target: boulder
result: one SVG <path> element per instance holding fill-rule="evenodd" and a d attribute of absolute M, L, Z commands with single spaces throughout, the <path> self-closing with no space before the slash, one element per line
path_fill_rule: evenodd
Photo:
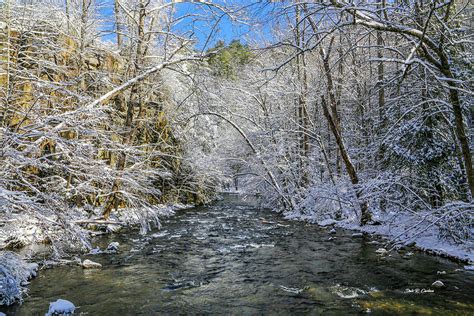
<path fill-rule="evenodd" d="M 95 249 L 91 249 L 89 253 L 91 255 L 95 255 L 103 253 L 103 251 L 99 248 L 93 248 Z"/>
<path fill-rule="evenodd" d="M 440 288 L 445 287 L 444 283 L 442 281 L 438 280 L 434 282 L 433 282 L 431 286 L 436 288 Z"/>
<path fill-rule="evenodd" d="M 73 303 L 67 300 L 61 299 L 56 300 L 58 301 L 52 302 L 50 304 L 49 309 L 46 315 L 44 316 L 61 315 L 72 315 L 74 312 L 76 308 Z"/>
<path fill-rule="evenodd" d="M 100 263 L 94 262 L 88 259 L 87 259 L 82 262 L 82 267 L 85 269 L 98 269 L 102 268 L 102 265 Z"/>
<path fill-rule="evenodd" d="M 107 247 L 106 251 L 111 252 L 118 252 L 119 250 L 120 244 L 117 242 L 111 242 Z"/>
<path fill-rule="evenodd" d="M 376 251 L 377 254 L 384 255 L 388 253 L 388 251 L 384 248 L 378 248 Z"/>

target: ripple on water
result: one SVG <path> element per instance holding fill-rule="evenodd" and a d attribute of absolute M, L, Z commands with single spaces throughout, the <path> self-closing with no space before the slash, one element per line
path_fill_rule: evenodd
<path fill-rule="evenodd" d="M 361 238 L 351 238 L 351 234 L 338 229 L 337 238 L 329 241 L 329 232 L 301 222 L 287 222 L 271 211 L 255 209 L 249 203 L 230 198 L 210 206 L 180 212 L 174 217 L 162 220 L 165 230 L 153 232 L 144 238 L 138 234 L 111 236 L 121 244 L 120 253 L 108 255 L 98 254 L 93 259 L 104 265 L 101 271 L 87 272 L 80 268 L 63 267 L 41 272 L 39 277 L 32 282 L 28 298 L 23 305 L 7 309 L 8 315 L 45 315 L 49 302 L 62 298 L 73 302 L 84 314 L 97 315 L 213 314 L 330 314 L 349 315 L 369 311 L 393 314 L 474 314 L 474 276 L 459 266 L 446 260 L 417 253 L 404 258 L 396 253 L 382 260 L 375 252 L 379 246 Z M 447 288 L 427 294 L 404 293 L 406 289 L 429 287 L 436 279 L 442 279 Z M 108 245 L 111 237 L 107 236 L 96 241 Z M 447 271 L 446 275 L 438 275 L 436 271 Z"/>

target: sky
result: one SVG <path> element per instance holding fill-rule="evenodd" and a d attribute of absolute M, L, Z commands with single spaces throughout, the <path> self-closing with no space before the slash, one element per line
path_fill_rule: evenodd
<path fill-rule="evenodd" d="M 261 28 L 255 25 L 255 21 L 263 19 L 268 15 L 273 5 L 265 1 L 239 0 L 213 0 L 212 3 L 218 6 L 222 6 L 226 3 L 228 4 L 227 8 L 232 7 L 244 7 L 250 11 L 251 15 L 245 15 L 243 10 L 233 12 L 233 15 L 239 18 L 233 21 L 228 14 L 215 7 L 197 3 L 183 2 L 174 4 L 174 17 L 180 21 L 175 24 L 174 31 L 190 36 L 192 32 L 197 41 L 195 44 L 196 49 L 202 50 L 206 50 L 214 46 L 218 40 L 222 40 L 228 43 L 235 39 L 239 39 L 243 43 L 268 39 L 271 37 L 271 27 L 267 25 Z M 113 30 L 113 23 L 111 18 L 113 15 L 113 0 L 105 0 L 103 8 L 99 12 L 110 21 L 105 23 L 105 29 Z M 115 34 L 106 33 L 102 38 L 106 40 L 115 41 Z"/>

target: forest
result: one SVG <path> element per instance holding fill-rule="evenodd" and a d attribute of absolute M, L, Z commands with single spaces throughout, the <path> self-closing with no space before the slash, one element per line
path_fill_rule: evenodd
<path fill-rule="evenodd" d="M 230 195 L 253 201 L 257 209 L 274 211 L 269 216 L 279 223 L 274 229 L 305 223 L 333 234 L 353 230 L 352 238 L 374 236 L 386 239 L 376 252 L 383 257 L 406 248 L 446 257 L 472 270 L 474 259 L 474 108 L 473 87 L 474 6 L 469 0 L 415 0 L 243 1 L 239 0 L 189 1 L 145 0 L 0 0 L 0 306 L 21 303 L 27 290 L 22 284 L 36 275 L 38 267 L 72 262 L 97 248 L 97 239 L 154 236 L 168 229 L 167 221 L 199 208 L 208 208 Z M 474 294 L 474 276 L 468 273 L 463 282 L 467 294 Z M 249 216 L 269 224 L 258 211 Z M 306 226 L 294 226 L 298 233 L 305 233 Z M 283 286 L 283 291 L 296 293 L 294 287 Z M 474 312 L 471 299 L 465 311 Z M 157 309 L 143 314 L 168 313 Z M 200 221 L 180 224 L 201 226 Z M 225 312 L 194 310 L 206 314 Z"/>

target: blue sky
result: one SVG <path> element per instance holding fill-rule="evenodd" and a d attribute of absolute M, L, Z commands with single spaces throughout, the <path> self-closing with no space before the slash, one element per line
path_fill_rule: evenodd
<path fill-rule="evenodd" d="M 200 15 L 200 18 L 190 17 L 185 19 L 177 25 L 177 30 L 180 32 L 185 32 L 194 31 L 198 42 L 196 48 L 200 49 L 212 47 L 217 40 L 223 40 L 227 43 L 235 39 L 240 39 L 245 43 L 245 36 L 248 35 L 251 30 L 249 26 L 237 21 L 231 21 L 228 15 L 217 9 L 210 7 L 192 3 L 180 3 L 175 5 L 176 11 L 175 17 L 182 17 L 189 14 L 194 15 Z"/>
<path fill-rule="evenodd" d="M 228 15 L 215 7 L 201 4 L 188 2 L 178 3 L 174 4 L 175 14 L 175 18 L 187 17 L 175 24 L 174 31 L 190 36 L 193 32 L 193 37 L 197 39 L 196 46 L 197 49 L 207 49 L 214 46 L 218 40 L 223 40 L 227 43 L 235 39 L 239 39 L 245 44 L 248 39 L 257 40 L 260 36 L 263 39 L 271 37 L 271 33 L 268 26 L 261 32 L 256 32 L 254 21 L 265 18 L 273 6 L 266 1 L 256 1 L 235 0 L 231 1 L 226 1 L 230 6 L 247 7 L 251 9 L 252 14 L 249 18 L 253 21 L 251 22 L 247 19 L 244 21 L 232 21 Z M 105 0 L 103 9 L 99 12 L 106 17 L 113 17 L 113 0 Z M 107 40 L 115 41 L 115 34 L 105 34 L 103 38 Z M 110 21 L 105 23 L 107 30 L 113 30 L 113 23 L 111 19 L 106 19 Z M 213 3 L 217 5 L 221 5 L 225 2 L 221 0 L 214 0 Z M 241 11 L 234 14 L 238 16 Z"/>

